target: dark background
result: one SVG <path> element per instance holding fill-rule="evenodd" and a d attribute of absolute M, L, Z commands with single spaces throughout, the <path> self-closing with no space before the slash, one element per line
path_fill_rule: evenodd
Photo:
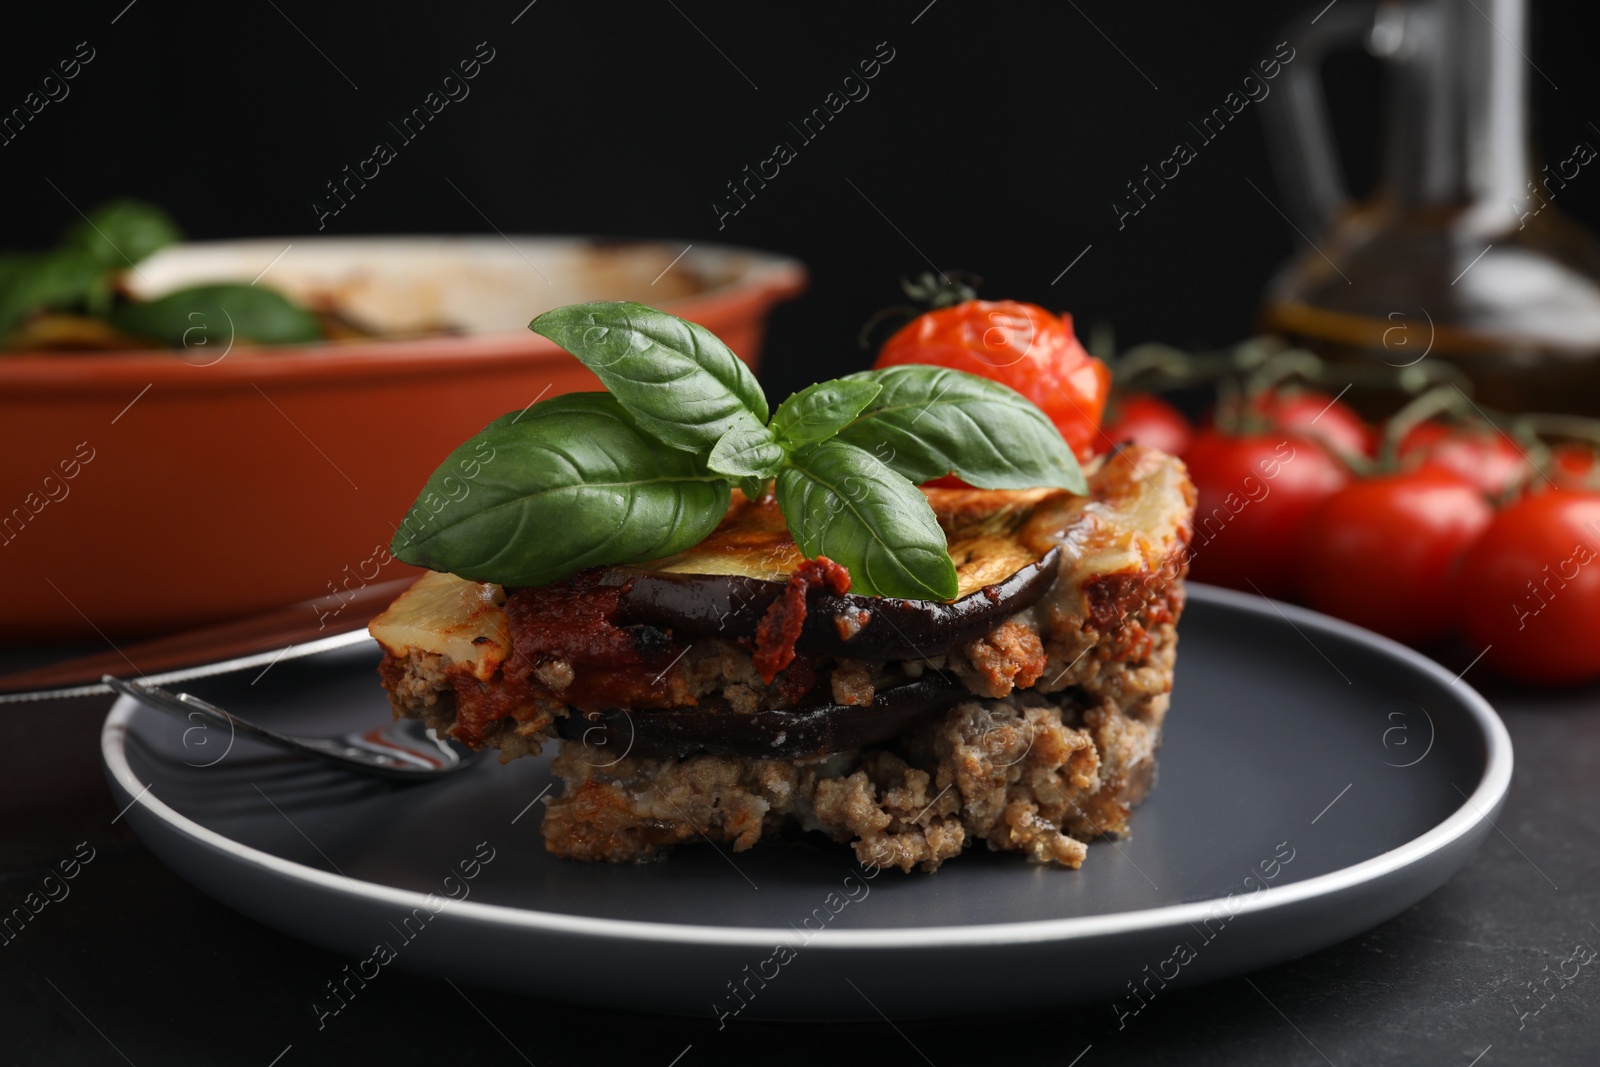
<path fill-rule="evenodd" d="M 1280 2 L 979 4 L 966 0 L 766 5 L 649 0 L 624 5 L 538 0 L 512 25 L 527 0 L 490 4 L 314 4 L 293 0 L 226 5 L 116 0 L 37 13 L 0 36 L 0 109 L 10 110 L 85 39 L 96 57 L 0 154 L 5 246 L 43 247 L 81 209 L 120 194 L 164 203 L 193 238 L 311 234 L 325 184 L 390 140 L 400 152 L 326 227 L 325 234 L 491 231 L 594 234 L 742 244 L 797 255 L 813 270 L 809 295 L 779 311 L 762 379 L 773 394 L 860 365 L 854 335 L 872 312 L 899 300 L 898 278 L 937 266 L 981 274 L 986 297 L 1030 299 L 1076 314 L 1081 335 L 1097 320 L 1114 324 L 1121 346 L 1153 338 L 1183 345 L 1222 344 L 1247 336 L 1268 274 L 1303 243 L 1246 179 L 1282 205 L 1253 103 L 1120 232 L 1110 203 L 1147 163 L 1153 166 L 1285 36 L 1276 28 L 1322 5 Z M 1577 139 L 1600 137 L 1588 124 L 1598 73 L 1583 8 L 1571 2 L 1536 4 L 1532 58 L 1550 79 L 1528 72 L 1543 157 L 1564 159 Z M 1376 175 L 1383 79 L 1378 61 L 1356 51 L 1328 64 L 1329 92 L 1355 189 L 1369 189 Z M 408 145 L 389 129 L 485 40 L 496 58 Z M 808 145 L 788 130 L 885 40 L 895 59 Z M 720 231 L 712 200 L 783 138 L 799 155 Z M 1600 221 L 1600 182 L 1573 181 L 1558 206 L 1592 224 Z"/>

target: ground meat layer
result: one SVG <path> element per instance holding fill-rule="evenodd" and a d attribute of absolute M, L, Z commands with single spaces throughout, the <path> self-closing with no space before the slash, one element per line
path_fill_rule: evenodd
<path fill-rule="evenodd" d="M 588 861 L 639 862 L 661 858 L 675 844 L 712 841 L 741 852 L 764 838 L 799 829 L 817 831 L 851 845 L 861 863 L 930 871 L 971 845 L 1024 854 L 1032 861 L 1076 868 L 1086 856 L 1085 841 L 1128 833 L 1131 810 L 1149 791 L 1171 686 L 1184 589 L 1179 576 L 1119 598 L 1114 609 L 1082 613 L 1065 610 L 1066 601 L 1042 604 L 950 657 L 920 662 L 910 673 L 953 670 L 975 697 L 883 745 L 804 762 L 705 755 L 678 758 L 619 757 L 615 748 L 562 740 L 553 767 L 565 790 L 550 802 L 542 829 L 550 852 Z M 397 710 L 443 732 L 455 721 L 455 687 L 483 685 L 434 654 L 385 658 L 385 682 Z M 500 750 L 502 761 L 538 752 L 567 708 L 552 701 L 521 709 L 487 728 L 486 743 Z M 742 684 L 743 657 L 708 651 L 690 670 L 726 684 Z M 835 700 L 872 699 L 866 666 L 847 662 L 832 676 Z"/>
<path fill-rule="evenodd" d="M 1109 613 L 1074 613 L 1050 603 L 1007 623 L 958 655 L 919 664 L 916 672 L 954 670 L 975 696 L 882 746 L 804 761 L 702 755 L 679 758 L 618 757 L 616 748 L 563 740 L 553 766 L 565 790 L 549 804 L 542 830 L 551 853 L 589 861 L 638 862 L 661 858 L 672 845 L 710 840 L 743 851 L 765 837 L 805 828 L 851 844 L 861 863 L 931 871 L 969 846 L 1021 853 L 1033 861 L 1076 868 L 1086 856 L 1085 841 L 1128 833 L 1131 810 L 1149 791 L 1173 674 L 1184 585 L 1178 580 L 1162 582 Z M 437 656 L 416 654 L 384 661 L 385 682 L 397 710 L 444 733 L 455 720 L 456 687 L 484 685 Z M 485 739 L 505 760 L 538 752 L 567 708 L 551 700 L 488 725 Z M 845 662 L 833 677 L 833 696 L 841 703 L 872 698 L 866 665 Z M 732 685 L 742 657 L 712 654 L 692 668 Z"/>
<path fill-rule="evenodd" d="M 1086 856 L 1086 840 L 1128 832 L 1128 814 L 1150 788 L 1166 697 L 1144 698 L 1127 709 L 1077 693 L 1053 701 L 1029 692 L 1012 697 L 970 701 L 882 747 L 803 762 L 700 755 L 677 759 L 618 758 L 614 750 L 565 741 L 552 766 L 566 788 L 549 806 L 542 826 L 548 850 L 564 857 L 591 861 L 640 862 L 660 858 L 672 845 L 709 841 L 743 851 L 765 838 L 798 828 L 820 832 L 851 845 L 860 863 L 930 871 L 971 845 L 1025 854 L 1031 861 L 1077 867 Z"/>

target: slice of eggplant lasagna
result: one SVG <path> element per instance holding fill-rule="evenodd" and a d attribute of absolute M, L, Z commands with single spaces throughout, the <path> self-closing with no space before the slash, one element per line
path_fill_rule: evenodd
<path fill-rule="evenodd" d="M 369 627 L 385 651 L 380 671 L 395 710 L 475 748 L 497 747 L 503 759 L 537 754 L 553 738 L 560 747 L 552 765 L 565 790 L 549 802 L 542 829 L 550 852 L 577 859 L 628 862 L 659 858 L 669 846 L 707 839 L 745 850 L 766 836 L 809 829 L 852 844 L 861 863 L 931 870 L 974 843 L 1076 868 L 1094 837 L 1127 833 L 1131 808 L 1150 790 L 1171 681 L 1195 495 L 1180 460 L 1135 446 L 1088 465 L 1090 493 L 924 489 L 947 535 L 960 580 L 959 597 L 944 603 L 851 595 L 842 567 L 801 557 L 773 500 L 735 500 L 715 533 L 691 550 L 644 566 L 596 568 L 548 586 L 509 589 L 430 572 Z"/>

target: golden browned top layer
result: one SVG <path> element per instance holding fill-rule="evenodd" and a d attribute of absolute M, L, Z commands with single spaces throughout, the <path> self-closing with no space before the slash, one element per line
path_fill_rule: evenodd
<path fill-rule="evenodd" d="M 1059 542 L 1067 548 L 1061 571 L 1097 574 L 1157 567 L 1179 541 L 1187 542 L 1195 496 L 1180 460 L 1155 450 L 1134 447 L 1093 461 L 1086 470 L 1091 494 L 1082 497 L 1051 488 L 1019 491 L 933 488 L 923 489 L 945 533 L 958 576 L 958 598 L 994 583 L 1037 561 Z M 707 539 L 683 553 L 644 565 L 641 569 L 700 574 L 735 574 L 784 582 L 803 560 L 773 499 L 751 502 L 736 492 L 726 519 Z"/>
<path fill-rule="evenodd" d="M 1066 494 L 1051 490 L 1003 491 L 924 489 L 945 533 L 958 576 L 958 598 L 1001 580 L 1042 557 L 1050 548 L 1026 545 L 1016 535 L 1043 500 Z M 804 560 L 773 497 L 751 502 L 736 490 L 727 517 L 709 537 L 685 552 L 640 566 L 644 570 L 697 574 L 732 574 L 784 583 Z"/>
<path fill-rule="evenodd" d="M 1081 585 L 1093 578 L 1129 573 L 1173 573 L 1191 539 L 1196 493 L 1182 461 L 1156 449 L 1132 447 L 1097 461 L 1089 472 L 1090 495 L 1084 498 L 1055 493 L 1034 510 L 1020 536 L 1033 550 L 1042 552 L 1059 543 L 1064 547 L 1060 586 Z"/>

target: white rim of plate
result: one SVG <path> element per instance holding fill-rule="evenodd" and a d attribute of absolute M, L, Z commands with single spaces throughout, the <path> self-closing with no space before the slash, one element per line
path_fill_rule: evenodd
<path fill-rule="evenodd" d="M 1305 625 L 1370 647 L 1459 692 L 1458 696 L 1487 745 L 1485 770 L 1474 792 L 1448 817 L 1423 834 L 1391 850 L 1348 867 L 1248 896 L 1229 916 L 1267 912 L 1360 886 L 1440 852 L 1479 825 L 1507 794 L 1514 756 L 1508 732 L 1490 704 L 1475 690 L 1429 658 L 1383 636 L 1314 611 L 1234 591 L 1191 583 L 1190 594 L 1201 600 L 1257 614 L 1275 613 L 1293 625 Z M 815 931 L 806 946 L 825 949 L 926 948 L 1025 943 L 1101 937 L 1203 921 L 1232 898 L 1223 898 L 1100 915 L 980 925 Z M 350 878 L 287 860 L 238 842 L 190 820 L 161 801 L 134 775 L 123 748 L 132 714 L 142 705 L 124 696 L 114 704 L 101 730 L 102 757 L 129 811 L 165 824 L 177 833 L 278 878 L 297 881 L 343 897 L 407 909 L 428 906 L 428 894 Z M 487 925 L 601 938 L 760 949 L 791 937 L 793 930 L 759 927 L 723 927 L 581 916 L 469 901 L 450 902 L 446 910 L 457 918 Z"/>

